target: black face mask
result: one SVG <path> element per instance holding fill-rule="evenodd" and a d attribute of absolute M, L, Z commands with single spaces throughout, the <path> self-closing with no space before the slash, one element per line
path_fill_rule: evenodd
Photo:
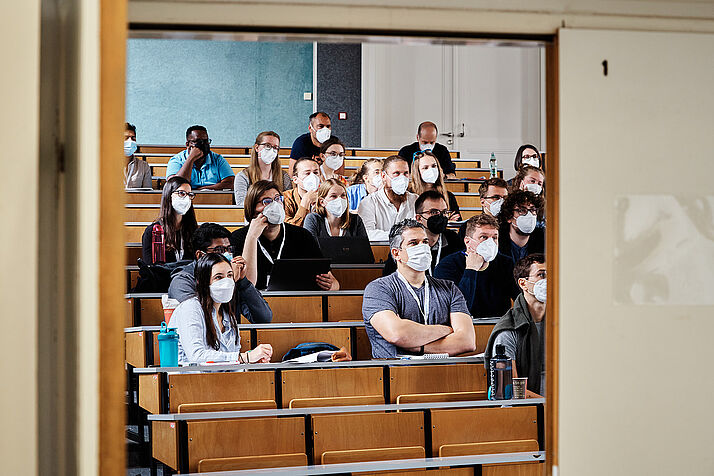
<path fill-rule="evenodd" d="M 427 219 L 427 227 L 430 232 L 434 234 L 442 234 L 446 230 L 448 222 L 448 218 L 445 216 L 440 214 L 438 215 L 433 215 Z"/>

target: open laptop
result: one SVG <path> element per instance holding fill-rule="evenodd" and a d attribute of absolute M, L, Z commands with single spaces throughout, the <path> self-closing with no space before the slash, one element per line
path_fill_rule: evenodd
<path fill-rule="evenodd" d="M 280 259 L 276 260 L 272 268 L 267 289 L 269 291 L 313 291 L 320 290 L 316 282 L 315 277 L 319 274 L 324 274 L 330 271 L 331 260 L 328 258 L 310 258 L 308 259 Z"/>
<path fill-rule="evenodd" d="M 319 238 L 318 241 L 323 254 L 327 257 L 331 258 L 333 263 L 342 264 L 374 264 L 374 256 L 368 238 L 348 237 L 342 237 L 327 237 Z"/>

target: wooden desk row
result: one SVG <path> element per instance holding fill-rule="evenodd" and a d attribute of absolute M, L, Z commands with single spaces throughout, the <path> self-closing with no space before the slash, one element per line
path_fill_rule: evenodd
<path fill-rule="evenodd" d="M 355 360 L 368 360 L 372 358 L 371 346 L 365 330 L 363 320 L 333 322 L 250 324 L 240 324 L 241 351 L 246 351 L 261 343 L 270 343 L 274 350 L 274 360 L 279 361 L 288 350 L 303 342 L 326 342 L 348 349 Z M 150 367 L 159 364 L 157 336 L 160 330 L 160 326 L 138 326 L 125 329 L 125 361 L 134 368 Z M 484 351 L 489 337 L 497 319 L 492 319 L 474 319 L 474 326 L 476 341 L 476 354 Z"/>
<path fill-rule="evenodd" d="M 537 452 L 544 449 L 543 428 L 543 398 L 535 398 L 519 401 L 511 400 L 506 408 L 498 402 L 481 401 L 394 405 L 371 405 L 347 408 L 308 408 L 296 410 L 232 411 L 195 414 L 149 415 L 152 424 L 152 450 L 154 458 L 182 472 L 319 464 L 333 464 L 366 461 L 458 456 L 510 452 Z M 543 468 L 536 463 L 539 459 L 535 454 L 532 462 L 491 472 L 489 467 L 481 474 L 502 475 L 535 475 Z M 258 455 L 273 460 L 262 464 L 254 460 Z"/>
<path fill-rule="evenodd" d="M 170 157 L 186 149 L 185 145 L 158 145 L 146 144 L 138 146 L 140 151 L 136 154 L 141 156 L 148 155 L 164 154 Z M 357 148 L 349 148 L 345 150 L 346 156 L 367 157 L 377 157 L 384 158 L 398 154 L 399 149 L 379 149 Z M 214 152 L 223 155 L 248 155 L 252 146 L 216 146 L 210 148 Z M 289 156 L 292 148 L 281 148 L 279 151 L 279 156 Z M 449 151 L 452 159 L 461 157 L 459 151 Z"/>

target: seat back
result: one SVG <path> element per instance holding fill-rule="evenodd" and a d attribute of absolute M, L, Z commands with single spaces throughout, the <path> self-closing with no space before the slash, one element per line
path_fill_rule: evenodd
<path fill-rule="evenodd" d="M 256 344 L 267 343 L 273 347 L 273 361 L 279 362 L 288 351 L 299 344 L 309 342 L 324 342 L 335 345 L 339 348 L 344 346 L 349 352 L 351 342 L 349 328 L 306 328 L 304 329 L 258 329 L 256 335 Z"/>
<path fill-rule="evenodd" d="M 295 399 L 330 397 L 377 396 L 381 397 L 380 403 L 384 404 L 383 371 L 381 367 L 363 367 L 355 368 L 317 369 L 287 370 L 281 372 L 282 404 L 284 408 L 290 406 L 290 402 Z"/>
<path fill-rule="evenodd" d="M 404 366 L 394 366 L 389 368 L 390 384 L 390 403 L 396 403 L 398 395 L 454 392 L 472 392 L 485 391 L 487 387 L 485 369 L 482 365 L 474 364 L 452 364 L 448 365 L 426 365 Z"/>
<path fill-rule="evenodd" d="M 250 371 L 245 372 L 188 373 L 168 375 L 169 401 L 169 411 L 173 413 L 177 412 L 179 405 L 186 404 L 221 402 L 232 402 L 264 400 L 275 400 L 275 373 L 271 371 Z"/>

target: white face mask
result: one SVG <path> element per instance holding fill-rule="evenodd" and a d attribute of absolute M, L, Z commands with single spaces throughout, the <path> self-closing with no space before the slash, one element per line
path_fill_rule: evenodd
<path fill-rule="evenodd" d="M 318 142 L 323 143 L 328 140 L 331 136 L 331 129 L 327 127 L 322 127 L 324 128 L 318 129 L 316 131 L 316 138 Z"/>
<path fill-rule="evenodd" d="M 406 264 L 415 271 L 422 272 L 430 268 L 432 258 L 430 246 L 424 242 L 406 249 L 408 260 Z"/>
<path fill-rule="evenodd" d="M 498 253 L 498 246 L 492 237 L 478 244 L 475 251 L 481 256 L 483 257 L 486 262 L 490 262 L 494 260 Z"/>
<path fill-rule="evenodd" d="M 172 195 L 171 200 L 172 204 L 172 208 L 180 215 L 184 215 L 191 207 L 192 202 L 189 196 L 184 197 L 180 197 L 177 195 Z"/>
<path fill-rule="evenodd" d="M 420 150 L 423 151 L 429 150 L 433 150 L 435 143 L 434 144 L 428 143 L 419 143 Z"/>
<path fill-rule="evenodd" d="M 277 156 L 278 152 L 273 149 L 265 147 L 259 151 L 259 159 L 267 165 L 269 165 L 274 161 Z"/>
<path fill-rule="evenodd" d="M 124 141 L 124 155 L 127 157 L 131 157 L 136 151 L 138 146 L 137 145 L 135 141 L 130 139 L 128 139 Z"/>
<path fill-rule="evenodd" d="M 344 160 L 343 157 L 339 156 L 326 156 L 325 160 L 324 162 L 327 167 L 333 170 L 335 170 L 339 169 L 342 165 Z"/>
<path fill-rule="evenodd" d="M 341 217 L 347 209 L 348 204 L 346 199 L 341 198 L 337 198 L 330 201 L 325 201 L 325 207 L 326 211 L 334 217 Z"/>
<path fill-rule="evenodd" d="M 269 205 L 265 206 L 262 212 L 265 217 L 270 224 L 277 225 L 283 223 L 285 216 L 285 212 L 283 204 L 277 201 L 272 201 Z"/>
<path fill-rule="evenodd" d="M 302 183 L 303 187 L 307 192 L 311 192 L 317 190 L 320 184 L 320 180 L 318 175 L 312 173 L 306 177 L 302 179 Z"/>
<path fill-rule="evenodd" d="M 536 158 L 526 158 L 522 159 L 522 165 L 527 165 L 535 167 L 539 167 L 539 160 Z"/>
<path fill-rule="evenodd" d="M 215 282 L 210 285 L 210 294 L 213 300 L 218 303 L 225 303 L 229 302 L 232 298 L 235 284 L 233 278 L 227 277 Z"/>
<path fill-rule="evenodd" d="M 503 198 L 499 198 L 491 203 L 488 207 L 490 211 L 490 212 L 493 216 L 497 216 L 500 212 L 502 204 L 503 204 L 504 200 Z"/>
<path fill-rule="evenodd" d="M 393 192 L 398 195 L 402 195 L 407 191 L 409 181 L 408 177 L 404 175 L 399 176 L 391 179 L 391 187 Z"/>
<path fill-rule="evenodd" d="M 432 184 L 436 182 L 439 176 L 439 172 L 437 167 L 432 167 L 428 169 L 421 169 L 421 176 L 424 182 Z"/>
<path fill-rule="evenodd" d="M 377 174 L 379 175 L 376 175 L 372 178 L 371 183 L 374 187 L 379 188 L 382 186 L 382 178 L 381 174 Z"/>
<path fill-rule="evenodd" d="M 525 190 L 529 191 L 537 195 L 539 195 L 542 191 L 542 186 L 538 184 L 534 183 L 530 183 L 532 184 L 525 184 Z"/>
<path fill-rule="evenodd" d="M 516 225 L 519 230 L 523 233 L 528 234 L 532 233 L 536 226 L 536 215 L 530 212 L 525 215 L 519 216 L 516 220 Z"/>
<path fill-rule="evenodd" d="M 534 284 L 532 293 L 537 300 L 542 303 L 546 303 L 547 293 L 547 283 L 545 278 L 538 281 Z"/>

